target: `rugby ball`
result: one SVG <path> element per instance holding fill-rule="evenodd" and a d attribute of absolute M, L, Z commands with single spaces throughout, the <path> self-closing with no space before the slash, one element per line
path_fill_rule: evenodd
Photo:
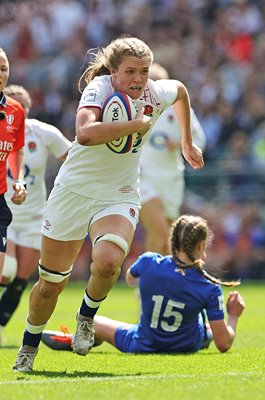
<path fill-rule="evenodd" d="M 116 92 L 108 98 L 105 102 L 102 109 L 102 122 L 130 121 L 135 118 L 138 112 L 137 106 L 130 96 L 124 93 Z"/>
<path fill-rule="evenodd" d="M 124 93 L 119 92 L 115 92 L 106 100 L 102 108 L 102 122 L 124 122 L 129 121 L 135 119 L 138 112 L 138 108 L 136 104 L 130 96 Z M 106 143 L 107 147 L 114 152 L 121 154 L 129 152 L 136 141 L 139 134 L 135 133 L 130 135 L 116 139 L 111 142 Z"/>

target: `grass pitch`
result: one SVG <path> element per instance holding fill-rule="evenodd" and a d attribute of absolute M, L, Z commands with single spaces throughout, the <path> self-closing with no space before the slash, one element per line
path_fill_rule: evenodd
<path fill-rule="evenodd" d="M 0 350 L 0 398 L 4 400 L 59 400 L 80 400 L 84 399 L 95 400 L 137 400 L 141 399 L 154 400 L 174 399 L 195 400 L 225 400 L 250 399 L 261 400 L 265 399 L 265 282 L 243 282 L 239 289 L 246 301 L 246 309 L 239 321 L 236 340 L 231 350 L 224 354 L 219 353 L 212 343 L 209 349 L 193 355 L 141 355 L 123 354 L 107 343 L 93 349 L 87 357 L 81 357 L 69 352 L 56 352 L 41 344 L 34 366 L 34 372 L 25 374 L 12 372 L 12 368 L 23 334 L 28 306 L 28 298 L 29 290 L 24 294 L 23 299 L 15 315 L 5 330 L 3 346 Z M 100 314 L 121 320 L 136 323 L 138 318 L 138 304 L 136 291 L 121 284 L 117 284 L 101 307 Z M 46 329 L 58 330 L 62 323 L 68 326 L 71 332 L 75 330 L 75 315 L 81 301 L 86 283 L 70 283 L 60 297 L 57 307 Z M 228 289 L 224 289 L 224 293 L 228 294 Z"/>

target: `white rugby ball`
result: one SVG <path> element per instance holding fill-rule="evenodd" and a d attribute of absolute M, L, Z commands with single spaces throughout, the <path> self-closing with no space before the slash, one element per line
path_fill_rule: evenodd
<path fill-rule="evenodd" d="M 138 113 L 138 109 L 135 103 L 130 96 L 124 93 L 116 92 L 108 98 L 105 102 L 102 109 L 102 122 L 128 121 L 134 119 Z"/>
<path fill-rule="evenodd" d="M 138 112 L 137 106 L 133 100 L 130 96 L 124 93 L 118 92 L 114 92 L 105 102 L 102 109 L 102 122 L 122 122 L 129 121 L 135 119 Z M 122 154 L 130 151 L 137 138 L 138 134 L 136 133 L 111 141 L 113 142 L 105 143 L 113 152 Z"/>

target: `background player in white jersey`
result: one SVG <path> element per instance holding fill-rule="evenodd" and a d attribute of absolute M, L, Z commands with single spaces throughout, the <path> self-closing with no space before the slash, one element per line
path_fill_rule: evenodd
<path fill-rule="evenodd" d="M 28 190 L 27 202 L 17 207 L 9 200 L 7 203 L 13 214 L 13 220 L 8 231 L 7 251 L 1 283 L 7 287 L 3 292 L 0 302 L 0 341 L 1 339 L 1 332 L 8 322 L 16 309 L 19 303 L 22 294 L 32 273 L 37 267 L 40 255 L 41 239 L 41 226 L 44 208 L 47 197 L 45 181 L 45 172 L 49 154 L 53 154 L 57 159 L 64 160 L 71 146 L 71 142 L 55 127 L 35 119 L 27 118 L 32 103 L 30 95 L 24 87 L 16 85 L 10 85 L 5 88 L 5 94 L 19 102 L 23 106 L 26 115 L 25 126 L 25 146 L 24 150 L 25 158 L 25 170 L 24 175 Z M 8 170 L 8 194 L 7 199 L 11 198 L 13 180 L 11 174 L 10 170 Z M 13 274 L 14 281 L 10 282 L 10 278 Z"/>
<path fill-rule="evenodd" d="M 142 307 L 142 313 L 139 323 L 134 325 L 100 316 L 95 316 L 96 344 L 104 340 L 116 347 L 121 351 L 131 353 L 180 353 L 195 352 L 210 345 L 212 337 L 217 348 L 222 352 L 228 351 L 232 346 L 236 333 L 237 322 L 245 307 L 244 300 L 236 290 L 229 293 L 226 305 L 228 315 L 227 322 L 224 317 L 224 307 L 223 296 L 220 284 L 227 286 L 236 286 L 240 282 L 223 282 L 209 275 L 203 267 L 204 263 L 206 247 L 212 235 L 206 220 L 198 216 L 182 215 L 173 223 L 171 233 L 169 238 L 171 243 L 171 255 L 163 256 L 157 253 L 147 252 L 140 256 L 127 272 L 126 278 L 129 285 L 134 286 L 139 284 Z M 43 335 L 43 342 L 53 349 L 69 350 L 72 337 L 58 332 L 46 331 Z M 207 315 L 209 323 L 205 320 Z"/>
<path fill-rule="evenodd" d="M 180 213 L 180 208 L 183 202 L 185 186 L 184 170 L 185 166 L 181 151 L 181 138 L 179 122 L 174 111 L 173 106 L 164 111 L 155 123 L 152 128 L 142 152 L 140 163 L 141 170 L 140 175 L 140 190 L 141 202 L 140 219 L 145 231 L 146 236 L 145 243 L 145 250 L 157 252 L 163 255 L 168 254 L 168 235 L 170 226 Z M 193 140 L 202 150 L 205 147 L 206 137 L 193 110 L 191 108 L 191 131 Z M 154 62 L 149 69 L 149 78 L 155 80 L 169 78 L 168 73 L 165 68 Z"/>
<path fill-rule="evenodd" d="M 149 47 L 142 41 L 137 38 L 123 36 L 114 40 L 107 46 L 98 51 L 80 80 L 80 84 L 85 81 L 86 87 L 82 95 L 76 117 L 76 138 L 66 160 L 62 165 L 47 203 L 42 230 L 43 236 L 39 269 L 40 278 L 31 291 L 29 313 L 22 343 L 14 368 L 15 371 L 30 371 L 37 353 L 42 333 L 55 308 L 59 294 L 64 288 L 71 273 L 72 267 L 86 236 L 88 228 L 93 247 L 92 254 L 91 273 L 82 303 L 77 315 L 77 328 L 73 344 L 73 352 L 85 356 L 91 349 L 94 342 L 94 332 L 93 319 L 101 303 L 106 297 L 119 276 L 121 267 L 130 247 L 138 218 L 140 204 L 138 190 L 139 164 L 142 145 L 146 139 L 146 134 L 161 112 L 173 104 L 181 125 L 183 155 L 194 168 L 203 168 L 203 159 L 202 152 L 192 141 L 190 129 L 190 109 L 188 91 L 180 81 L 168 80 L 158 83 L 148 79 L 149 67 L 153 60 L 153 55 Z M 135 100 L 140 99 L 148 106 L 149 117 L 140 112 L 138 118 L 124 122 L 105 123 L 101 121 L 101 110 L 107 98 L 115 92 L 123 92 Z M 115 151 L 115 142 L 118 138 L 127 143 L 127 136 L 137 132 L 127 152 Z"/>

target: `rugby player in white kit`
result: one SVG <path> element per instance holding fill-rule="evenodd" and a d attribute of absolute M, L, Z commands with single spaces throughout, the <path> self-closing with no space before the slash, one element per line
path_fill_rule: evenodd
<path fill-rule="evenodd" d="M 58 160 L 64 160 L 71 146 L 71 142 L 65 137 L 59 129 L 52 125 L 28 117 L 32 103 L 30 95 L 24 87 L 17 85 L 10 85 L 5 88 L 5 94 L 16 100 L 23 106 L 26 115 L 25 126 L 25 138 L 24 155 L 25 159 L 24 176 L 28 193 L 26 202 L 17 207 L 11 201 L 12 188 L 13 180 L 9 169 L 7 174 L 8 192 L 7 203 L 13 214 L 13 219 L 8 231 L 7 242 L 7 251 L 4 264 L 3 274 L 1 282 L 3 286 L 0 298 L 0 344 L 3 329 L 7 324 L 15 311 L 19 303 L 28 281 L 35 269 L 37 268 L 40 255 L 41 239 L 41 228 L 44 209 L 47 198 L 47 194 L 45 180 L 45 175 L 49 154 L 53 154 Z"/>
<path fill-rule="evenodd" d="M 29 312 L 22 344 L 13 369 L 22 372 L 31 371 L 37 354 L 42 332 L 54 310 L 60 293 L 64 288 L 71 273 L 72 266 L 79 252 L 88 231 L 93 245 L 92 255 L 91 272 L 81 306 L 77 314 L 77 327 L 72 347 L 74 352 L 80 355 L 85 355 L 93 348 L 94 338 L 93 319 L 99 307 L 118 278 L 122 264 L 129 250 L 133 238 L 140 205 L 138 189 L 139 165 L 142 144 L 146 140 L 145 136 L 162 111 L 173 104 L 179 120 L 182 134 L 182 149 L 184 157 L 195 168 L 203 168 L 203 158 L 201 150 L 192 142 L 190 127 L 190 108 L 188 92 L 181 82 L 172 80 L 157 82 L 148 80 L 149 67 L 153 60 L 152 50 L 142 41 L 137 38 L 123 36 L 114 40 L 107 46 L 97 52 L 94 59 L 81 78 L 87 85 L 83 92 L 77 113 L 76 124 L 76 140 L 60 170 L 47 203 L 42 229 L 43 236 L 40 262 L 39 266 L 40 278 L 31 291 Z M 123 92 L 135 100 L 140 99 L 145 107 L 146 116 L 141 111 L 137 118 L 126 122 L 105 123 L 101 121 L 101 110 L 107 98 L 115 92 Z M 118 138 L 127 143 L 126 136 L 138 133 L 126 152 L 116 153 L 113 149 Z"/>
<path fill-rule="evenodd" d="M 180 214 L 180 209 L 183 203 L 185 187 L 185 163 L 182 155 L 181 142 L 181 133 L 178 119 L 172 105 L 163 112 L 153 126 L 143 149 L 140 162 L 140 192 L 141 202 L 140 219 L 145 231 L 145 251 L 152 251 L 164 255 L 169 254 L 169 246 L 168 241 L 169 231 L 172 223 Z M 191 129 L 192 139 L 203 151 L 206 143 L 206 136 L 192 108 L 191 111 Z M 149 77 L 154 80 L 168 79 L 169 77 L 167 70 L 159 64 L 153 63 L 150 68 Z"/>

